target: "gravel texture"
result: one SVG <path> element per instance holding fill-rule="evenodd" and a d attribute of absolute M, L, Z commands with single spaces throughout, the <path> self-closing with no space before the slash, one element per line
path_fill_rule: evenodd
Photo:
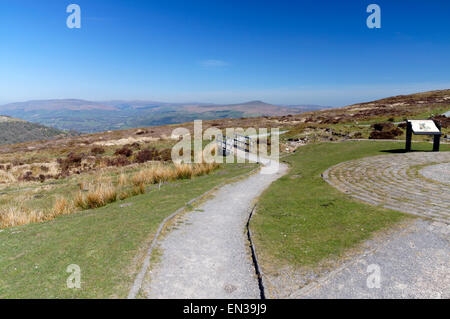
<path fill-rule="evenodd" d="M 436 165 L 428 166 L 420 170 L 419 173 L 423 175 L 423 176 L 427 178 L 432 179 L 441 183 L 450 184 L 450 163 L 443 163 Z"/>
<path fill-rule="evenodd" d="M 412 152 L 407 154 L 384 155 L 364 158 L 340 163 L 328 169 L 323 175 L 324 179 L 333 186 L 357 199 L 368 203 L 403 212 L 429 218 L 446 223 L 450 223 L 450 185 L 437 180 L 438 175 L 446 176 L 445 169 L 450 161 L 450 152 Z M 434 166 L 433 181 L 426 179 L 417 171 L 424 165 L 432 165 L 439 163 L 447 163 L 442 166 Z"/>
<path fill-rule="evenodd" d="M 366 249 L 364 253 L 289 297 L 293 298 L 441 298 L 446 299 L 450 298 L 450 269 L 449 238 L 450 226 L 443 223 L 417 219 L 404 229 L 388 237 L 366 242 Z M 379 266 L 379 286 L 374 280 L 375 270 Z"/>
<path fill-rule="evenodd" d="M 280 169 L 276 173 L 268 174 L 266 162 L 265 169 L 260 172 L 245 179 L 225 186 L 219 189 L 213 198 L 203 203 L 193 211 L 184 215 L 182 219 L 182 223 L 175 227 L 161 240 L 159 248 L 162 252 L 161 260 L 152 269 L 149 274 L 149 279 L 143 286 L 144 293 L 149 298 L 260 298 L 260 293 L 254 267 L 252 263 L 245 227 L 254 200 L 275 180 L 284 174 L 287 169 L 286 165 L 280 163 Z"/>
<path fill-rule="evenodd" d="M 375 156 L 341 163 L 328 169 L 322 176 L 328 183 L 358 199 L 373 205 L 377 205 L 433 219 L 429 220 L 416 219 L 400 230 L 393 231 L 387 235 L 377 237 L 363 244 L 363 253 L 351 258 L 341 266 L 317 279 L 312 283 L 292 293 L 288 297 L 295 298 L 450 298 L 450 248 L 449 243 L 450 189 L 449 184 L 450 152 L 433 153 L 415 152 L 403 154 Z M 374 280 L 375 274 L 379 269 L 379 286 Z"/>

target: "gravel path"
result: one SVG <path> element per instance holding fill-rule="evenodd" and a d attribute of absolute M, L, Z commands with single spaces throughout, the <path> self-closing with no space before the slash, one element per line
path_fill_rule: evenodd
<path fill-rule="evenodd" d="M 251 258 L 248 241 L 246 237 L 245 227 L 253 201 L 275 180 L 284 174 L 287 169 L 287 165 L 281 164 L 278 172 L 267 175 L 267 171 L 253 175 L 243 180 L 225 186 L 218 190 L 213 198 L 200 205 L 196 210 L 184 215 L 182 224 L 173 230 L 161 241 L 160 246 L 162 253 L 161 259 L 150 272 L 150 280 L 143 285 L 143 291 L 148 298 L 260 298 L 260 293 L 257 280 Z"/>
<path fill-rule="evenodd" d="M 450 163 L 444 163 L 442 164 L 428 166 L 420 170 L 419 173 L 423 175 L 423 176 L 427 178 L 432 179 L 441 183 L 450 184 Z"/>
<path fill-rule="evenodd" d="M 450 224 L 450 189 L 449 184 L 450 152 L 434 153 L 415 153 L 376 156 L 341 163 L 328 169 L 323 175 L 325 180 L 340 190 L 370 204 L 376 205 L 434 219 L 432 220 L 415 220 L 399 231 L 367 241 L 364 245 L 364 252 L 325 276 L 288 297 L 295 298 L 450 298 L 450 249 L 449 242 Z"/>
<path fill-rule="evenodd" d="M 433 171 L 434 181 L 427 180 L 418 171 L 424 165 L 430 165 L 438 163 L 450 163 L 450 152 L 414 152 L 405 154 L 382 155 L 344 162 L 330 168 L 323 175 L 325 180 L 338 189 L 349 194 L 355 198 L 373 205 L 380 205 L 386 208 L 430 218 L 446 223 L 450 223 L 450 185 L 439 181 L 436 175 L 440 175 L 448 180 L 448 164 L 429 168 Z"/>
<path fill-rule="evenodd" d="M 418 219 L 401 231 L 384 238 L 379 238 L 375 241 L 366 242 L 366 252 L 323 277 L 316 283 L 308 285 L 290 298 L 441 298 L 446 299 L 450 298 L 450 269 L 449 238 L 450 226 L 443 223 L 423 220 Z M 374 278 L 379 273 L 379 286 Z"/>

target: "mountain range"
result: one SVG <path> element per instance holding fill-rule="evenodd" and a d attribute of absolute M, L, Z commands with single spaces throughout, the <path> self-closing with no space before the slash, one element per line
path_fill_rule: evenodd
<path fill-rule="evenodd" d="M 173 129 L 170 125 L 155 127 L 154 123 L 165 122 L 169 124 L 186 122 L 180 126 L 187 126 L 191 120 L 200 118 L 213 119 L 204 123 L 205 126 L 221 128 L 232 127 L 292 127 L 297 130 L 296 126 L 309 125 L 331 125 L 341 123 L 365 123 L 369 121 L 387 122 L 400 121 L 406 118 L 418 118 L 425 119 L 430 117 L 439 120 L 444 128 L 448 128 L 450 124 L 449 119 L 440 114 L 450 114 L 450 89 L 395 96 L 373 101 L 365 102 L 340 108 L 330 108 L 312 105 L 278 106 L 258 101 L 227 105 L 199 103 L 170 103 L 143 101 L 119 101 L 97 102 L 81 100 L 47 100 L 13 103 L 0 107 L 0 114 L 5 113 L 13 114 L 32 121 L 44 121 L 53 127 L 57 122 L 63 129 L 72 128 L 80 132 L 103 132 L 101 133 L 78 136 L 77 132 L 58 129 L 7 116 L 0 116 L 0 145 L 60 138 L 62 142 L 75 139 L 96 141 L 104 137 L 108 139 L 120 137 L 126 138 L 136 135 L 138 131 L 147 133 L 149 137 L 156 138 L 163 135 L 168 136 Z M 37 145 L 57 144 L 57 141 L 33 143 L 33 148 Z M 135 129 L 147 126 L 154 126 L 148 130 Z M 268 116 L 256 117 L 258 112 Z M 120 131 L 110 131 L 116 128 L 124 128 Z M 234 113 L 238 118 L 231 118 Z"/>
<path fill-rule="evenodd" d="M 291 114 L 297 114 L 305 112 L 324 109 L 329 107 L 314 105 L 275 105 L 259 101 L 253 101 L 235 104 L 182 103 L 172 103 L 153 101 L 129 100 L 95 101 L 76 99 L 54 99 L 50 100 L 36 100 L 12 103 L 0 106 L 0 114 L 9 116 L 67 131 L 71 130 L 83 133 L 89 133 L 121 129 L 183 123 L 198 119 L 206 120 L 226 118 L 233 118 L 267 116 L 279 116 Z"/>

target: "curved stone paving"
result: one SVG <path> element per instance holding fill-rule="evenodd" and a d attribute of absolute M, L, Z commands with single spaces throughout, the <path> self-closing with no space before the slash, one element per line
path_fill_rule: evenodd
<path fill-rule="evenodd" d="M 424 177 L 419 171 L 424 169 L 424 165 L 429 166 L 441 163 L 450 163 L 450 152 L 414 152 L 405 154 L 382 155 L 349 161 L 338 164 L 328 169 L 323 175 L 324 179 L 334 187 L 362 201 L 387 208 L 434 219 L 449 224 L 450 220 L 450 185 L 437 180 Z M 439 168 L 430 168 L 433 172 L 433 176 L 439 175 Z M 449 168 L 446 164 L 440 166 Z M 444 170 L 440 177 L 444 176 Z"/>
<path fill-rule="evenodd" d="M 449 184 L 450 186 L 450 163 L 441 163 L 443 164 L 431 165 L 433 166 L 428 166 L 420 170 L 419 173 L 425 177 L 442 183 Z"/>

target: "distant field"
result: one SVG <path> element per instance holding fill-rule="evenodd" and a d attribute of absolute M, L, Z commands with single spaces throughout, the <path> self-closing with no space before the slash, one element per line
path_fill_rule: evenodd
<path fill-rule="evenodd" d="M 157 185 L 147 193 L 110 204 L 104 207 L 59 217 L 51 221 L 4 229 L 0 231 L 0 298 L 125 298 L 137 272 L 144 252 L 161 221 L 167 216 L 182 206 L 191 199 L 196 197 L 231 178 L 245 173 L 255 168 L 255 164 L 231 164 L 211 174 L 187 180 L 179 181 L 163 185 L 159 190 Z M 82 280 L 81 289 L 68 289 L 65 282 L 69 275 L 65 269 L 71 264 L 80 265 Z M 132 206 L 120 207 L 130 202 Z"/>
<path fill-rule="evenodd" d="M 258 251 L 260 255 L 264 271 L 273 271 L 285 265 L 297 267 L 314 267 L 329 258 L 339 258 L 349 249 L 369 238 L 373 232 L 390 226 L 409 216 L 398 212 L 363 204 L 338 191 L 323 180 L 321 174 L 328 168 L 338 163 L 358 158 L 383 154 L 404 149 L 404 143 L 375 141 L 310 144 L 299 148 L 296 153 L 282 159 L 292 167 L 288 174 L 275 182 L 264 192 L 259 201 L 257 211 L 252 220 L 252 227 Z M 413 143 L 413 150 L 431 150 L 433 144 L 425 143 Z M 441 145 L 441 151 L 450 151 L 450 145 Z"/>
<path fill-rule="evenodd" d="M 84 133 L 89 133 L 140 127 L 155 126 L 185 123 L 198 119 L 205 120 L 211 120 L 228 118 L 233 119 L 261 116 L 275 116 L 300 113 L 322 108 L 318 106 L 281 106 L 265 103 L 261 101 L 252 101 L 243 103 L 226 105 L 197 103 L 168 103 L 148 101 L 109 101 L 99 102 L 70 99 L 68 100 L 43 100 L 13 103 L 6 105 L 0 106 L 0 114 L 7 115 L 65 130 L 73 130 Z"/>
<path fill-rule="evenodd" d="M 83 133 L 90 133 L 132 128 L 175 124 L 189 122 L 197 119 L 208 120 L 224 118 L 238 118 L 246 116 L 244 112 L 236 111 L 212 111 L 201 113 L 191 113 L 182 111 L 170 110 L 163 112 L 149 112 L 132 110 L 120 111 L 109 111 L 99 110 L 79 111 L 61 110 L 59 111 L 38 111 L 29 112 L 15 111 L 7 111 L 6 113 L 26 120 L 65 130 L 72 130 Z"/>

